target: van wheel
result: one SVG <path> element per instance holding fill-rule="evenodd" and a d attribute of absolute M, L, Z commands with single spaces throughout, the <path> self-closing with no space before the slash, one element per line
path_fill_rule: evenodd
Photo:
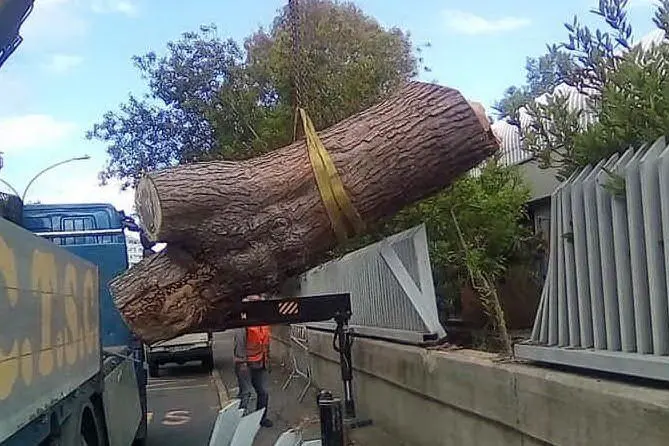
<path fill-rule="evenodd" d="M 92 408 L 86 408 L 83 412 L 81 418 L 79 436 L 79 444 L 82 446 L 103 446 L 102 431 L 98 420 Z"/>
<path fill-rule="evenodd" d="M 210 372 L 213 370 L 214 366 L 213 351 L 209 356 L 205 357 L 202 361 L 202 365 L 206 370 L 206 371 Z"/>
<path fill-rule="evenodd" d="M 149 362 L 148 365 L 149 372 L 149 376 L 155 378 L 159 376 L 159 365 L 155 362 Z"/>

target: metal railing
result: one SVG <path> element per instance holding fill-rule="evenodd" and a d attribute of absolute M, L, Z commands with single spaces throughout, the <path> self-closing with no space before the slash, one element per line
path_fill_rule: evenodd
<path fill-rule="evenodd" d="M 0 192 L 0 217 L 8 220 L 15 224 L 22 225 L 23 203 L 19 197 L 15 195 Z"/>
<path fill-rule="evenodd" d="M 283 390 L 287 389 L 291 382 L 295 379 L 303 378 L 306 382 L 298 397 L 298 401 L 302 402 L 312 382 L 311 362 L 309 353 L 308 340 L 308 330 L 306 325 L 302 324 L 294 324 L 290 326 L 290 334 L 289 357 L 291 371 L 283 386 Z"/>
<path fill-rule="evenodd" d="M 336 292 L 351 292 L 352 317 L 349 324 L 356 334 L 417 344 L 427 343 L 444 338 L 446 334 L 439 320 L 427 241 L 425 226 L 420 225 L 310 270 L 298 278 L 299 285 L 297 290 L 291 290 L 298 296 L 305 296 Z M 334 322 L 306 324 L 313 328 L 334 329 Z"/>
<path fill-rule="evenodd" d="M 667 292 L 669 285 L 669 250 L 665 250 L 665 239 L 669 239 L 669 148 L 662 137 L 648 148 L 630 149 L 577 172 L 555 190 L 551 198 L 551 236 L 548 274 L 530 340 L 514 347 L 519 358 L 586 368 L 669 381 L 669 302 Z"/>

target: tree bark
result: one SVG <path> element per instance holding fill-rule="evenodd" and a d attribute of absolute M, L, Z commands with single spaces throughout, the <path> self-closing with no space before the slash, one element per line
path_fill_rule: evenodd
<path fill-rule="evenodd" d="M 214 162 L 186 165 L 149 174 L 137 186 L 136 203 L 141 220 L 151 239 L 169 243 L 166 250 L 141 262 L 111 284 L 117 306 L 132 329 L 148 343 L 199 330 L 219 330 L 225 327 L 226 308 L 246 295 L 275 289 L 287 278 L 300 273 L 321 261 L 337 242 L 315 181 L 304 140 L 260 157 L 240 162 Z M 438 192 L 493 153 L 498 147 L 481 106 L 469 104 L 458 91 L 438 85 L 414 82 L 386 101 L 343 121 L 319 134 L 334 163 L 353 204 L 365 222 L 371 224 L 393 215 L 407 205 Z"/>

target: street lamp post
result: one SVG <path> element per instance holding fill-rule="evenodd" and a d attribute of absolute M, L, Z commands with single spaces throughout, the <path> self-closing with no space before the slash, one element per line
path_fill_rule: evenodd
<path fill-rule="evenodd" d="M 20 195 L 12 185 L 8 182 L 1 178 L 0 179 L 0 183 L 1 183 L 8 187 L 17 197 Z M 4 160 L 3 158 L 4 152 L 0 151 L 0 170 L 3 168 L 4 164 Z"/>
<path fill-rule="evenodd" d="M 20 195 L 16 189 L 8 182 L 3 179 L 0 178 L 0 183 L 1 183 L 8 187 L 17 197 Z"/>
<path fill-rule="evenodd" d="M 90 159 L 90 155 L 86 155 L 78 157 L 74 157 L 54 164 L 45 168 L 32 177 L 25 188 L 22 196 L 21 201 L 25 203 L 25 198 L 30 187 L 38 177 L 50 170 L 57 167 L 70 162 L 86 160 Z"/>

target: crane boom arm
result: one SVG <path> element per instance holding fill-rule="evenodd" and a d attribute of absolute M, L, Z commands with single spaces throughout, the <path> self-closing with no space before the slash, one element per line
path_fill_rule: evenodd
<path fill-rule="evenodd" d="M 304 297 L 296 297 L 268 300 L 249 301 L 243 302 L 234 307 L 226 316 L 222 324 L 221 330 L 251 326 L 264 325 L 293 324 L 299 323 L 327 321 L 333 319 L 338 323 L 347 324 L 351 314 L 350 293 L 335 293 Z"/>

